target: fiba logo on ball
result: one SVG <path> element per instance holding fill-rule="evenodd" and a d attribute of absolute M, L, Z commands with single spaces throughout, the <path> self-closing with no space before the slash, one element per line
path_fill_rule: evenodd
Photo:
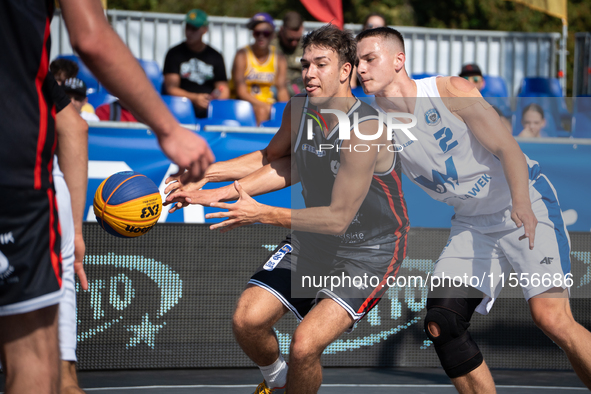
<path fill-rule="evenodd" d="M 160 216 L 162 208 L 162 200 L 157 185 L 144 175 L 133 171 L 126 171 L 117 173 L 104 180 L 98 188 L 94 197 L 93 208 L 98 222 L 105 231 L 115 236 L 125 238 L 136 237 L 146 233 L 155 225 Z"/>

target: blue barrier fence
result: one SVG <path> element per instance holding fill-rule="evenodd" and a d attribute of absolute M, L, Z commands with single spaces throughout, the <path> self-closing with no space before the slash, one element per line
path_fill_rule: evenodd
<path fill-rule="evenodd" d="M 94 193 L 104 179 L 115 172 L 132 169 L 148 176 L 163 190 L 165 186 L 164 181 L 168 175 L 176 172 L 176 166 L 171 163 L 160 150 L 156 138 L 151 131 L 139 125 L 129 125 L 109 123 L 91 125 L 89 132 L 89 180 L 86 204 L 87 220 L 93 221 L 92 204 Z M 522 149 L 530 158 L 539 162 L 543 173 L 550 179 L 557 191 L 568 229 L 572 231 L 591 231 L 591 207 L 586 197 L 591 195 L 591 183 L 587 179 L 591 165 L 591 140 L 553 138 L 551 139 L 519 140 Z M 232 132 L 221 132 L 207 131 L 198 133 L 208 141 L 218 161 L 227 160 L 266 147 L 272 136 L 272 130 L 265 133 L 253 128 L 238 128 Z M 445 204 L 433 200 L 417 186 L 403 176 L 403 187 L 408 205 L 410 220 L 413 227 L 449 228 L 453 209 Z M 295 184 L 293 193 L 289 188 L 255 198 L 261 203 L 283 207 L 303 208 L 303 201 L 299 194 L 300 186 Z M 164 209 L 160 222 L 180 222 L 199 223 L 210 221 L 203 218 L 205 213 L 216 211 L 210 207 L 192 206 L 169 215 Z M 207 184 L 205 188 L 219 187 L 224 183 Z"/>

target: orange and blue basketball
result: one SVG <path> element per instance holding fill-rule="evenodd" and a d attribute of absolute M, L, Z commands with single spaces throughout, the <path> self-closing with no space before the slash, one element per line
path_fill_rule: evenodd
<path fill-rule="evenodd" d="M 162 201 L 160 193 L 155 183 L 144 175 L 131 171 L 125 171 L 114 174 L 102 182 L 95 193 L 93 205 L 95 215 L 102 228 L 110 234 L 124 238 L 137 237 L 146 233 L 155 225 L 160 216 L 162 208 Z"/>

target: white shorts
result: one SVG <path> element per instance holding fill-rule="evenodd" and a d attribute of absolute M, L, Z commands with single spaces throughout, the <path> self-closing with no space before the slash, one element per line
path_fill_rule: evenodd
<path fill-rule="evenodd" d="M 566 274 L 570 274 L 570 239 L 564 223 L 555 190 L 545 176 L 541 175 L 530 188 L 530 195 L 533 201 L 532 208 L 538 222 L 535 232 L 534 249 L 529 250 L 529 239 L 519 240 L 525 230 L 517 227 L 511 218 L 511 207 L 494 214 L 469 217 L 456 215 L 452 220 L 452 226 L 448 242 L 435 265 L 433 276 L 441 278 L 461 277 L 464 284 L 477 288 L 487 296 L 475 311 L 484 314 L 488 313 L 503 287 L 508 287 L 511 271 L 514 270 L 512 286 L 516 277 L 521 286 L 526 300 L 555 287 L 567 288 Z"/>
<path fill-rule="evenodd" d="M 62 284 L 63 296 L 60 302 L 59 307 L 58 326 L 59 324 L 59 343 L 61 354 L 61 359 L 67 361 L 77 361 L 76 354 L 77 335 L 76 312 L 76 297 L 74 273 L 74 237 L 75 233 L 69 192 L 63 176 L 57 175 L 54 171 L 54 183 L 58 205 L 62 239 L 61 249 L 62 257 Z"/>

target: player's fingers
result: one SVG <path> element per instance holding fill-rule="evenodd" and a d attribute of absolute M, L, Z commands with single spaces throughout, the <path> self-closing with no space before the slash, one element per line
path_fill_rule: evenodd
<path fill-rule="evenodd" d="M 514 221 L 518 228 L 521 228 L 523 224 L 523 223 L 519 217 L 517 213 L 515 213 L 515 212 L 511 214 L 511 219 Z"/>
<path fill-rule="evenodd" d="M 229 211 L 222 211 L 224 212 L 219 212 L 209 213 L 205 215 L 206 220 L 207 219 L 224 218 L 234 217 L 235 215 L 233 212 Z"/>
<path fill-rule="evenodd" d="M 212 230 L 225 227 L 234 223 L 236 219 L 230 219 L 228 220 L 222 221 L 222 222 L 211 225 L 210 228 Z"/>
<path fill-rule="evenodd" d="M 88 290 L 88 283 L 86 275 L 82 264 L 80 263 L 76 268 L 75 270 L 78 277 L 80 281 L 81 286 L 83 290 Z"/>
<path fill-rule="evenodd" d="M 177 172 L 173 174 L 172 173 L 168 179 L 172 178 L 181 179 L 182 179 L 183 174 L 185 174 L 187 168 L 179 166 L 179 168 Z"/>
<path fill-rule="evenodd" d="M 223 209 L 229 209 L 235 204 L 229 204 L 221 202 L 213 202 L 208 205 L 211 207 L 213 207 Z"/>
<path fill-rule="evenodd" d="M 528 235 L 529 241 L 529 246 L 530 250 L 533 250 L 534 246 L 535 236 L 535 231 L 537 223 L 537 219 L 536 218 L 532 218 L 532 219 L 525 222 L 524 225 L 525 229 L 525 233 Z"/>
<path fill-rule="evenodd" d="M 177 190 L 182 186 L 178 181 L 178 180 L 175 179 L 172 183 L 167 184 L 165 189 L 164 190 L 164 194 L 168 194 Z"/>

